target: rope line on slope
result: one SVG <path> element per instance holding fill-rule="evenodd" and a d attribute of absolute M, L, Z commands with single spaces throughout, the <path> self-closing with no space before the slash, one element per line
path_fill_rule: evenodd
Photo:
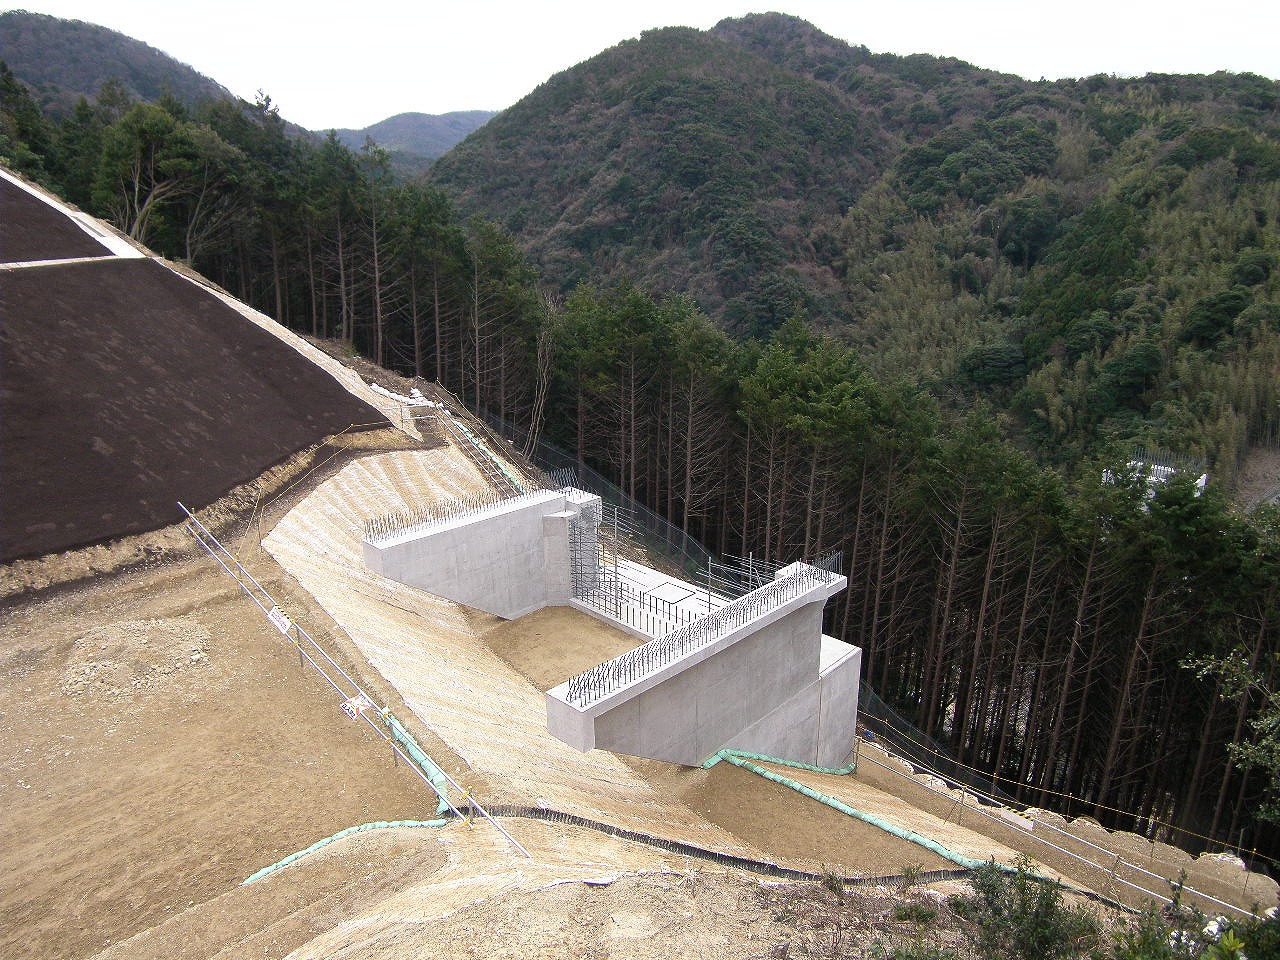
<path fill-rule="evenodd" d="M 1229 849 L 1230 845 L 1221 840 L 1185 827 L 1176 825 L 1153 815 L 1144 816 L 1125 809 L 1085 799 L 1068 792 L 1059 791 L 1045 786 L 1028 787 L 1032 792 L 1052 796 L 1068 802 L 1066 809 L 1070 809 L 1070 801 L 1082 806 L 1130 817 L 1136 821 L 1144 819 L 1155 826 Z M 982 779 L 1018 787 L 1027 787 L 1022 781 L 975 767 L 941 753 L 936 749 L 893 726 L 894 735 L 920 749 L 923 753 L 944 759 L 959 768 L 978 775 Z M 949 778 L 917 761 L 905 756 L 898 758 L 923 769 L 944 780 Z M 1258 853 L 1254 850 L 1251 855 L 1271 865 L 1280 865 L 1280 862 Z M 885 745 L 889 739 L 877 736 L 876 744 L 891 753 Z M 976 788 L 959 783 L 956 787 L 978 795 Z M 1025 804 L 1023 809 L 1030 808 L 1032 804 Z M 1068 814 L 1058 814 L 1066 819 Z M 1003 805 L 1002 801 L 992 800 L 997 803 Z"/>
<path fill-rule="evenodd" d="M 464 798 L 469 795 L 447 772 L 433 763 L 392 715 L 389 707 L 377 708 L 374 701 L 301 625 L 284 613 L 271 595 L 201 522 L 179 501 L 179 506 L 189 519 L 185 529 L 240 587 L 243 593 L 259 608 L 294 647 L 302 660 L 310 663 L 343 700 L 342 709 L 353 720 L 361 720 L 395 752 L 438 797 L 441 811 L 447 808 L 460 818 L 465 817 L 450 799 L 442 782 L 452 787 Z M 529 857 L 528 851 L 476 802 L 471 806 L 524 856 Z M 350 688 L 345 691 L 317 660 L 313 652 L 329 664 Z M 371 711 L 391 730 L 389 735 L 367 714 Z"/>
<path fill-rule="evenodd" d="M 1111 867 L 1105 866 L 1067 849 L 1029 831 L 1023 831 L 1026 836 L 1087 866 L 1110 875 L 1110 880 L 1127 886 L 1144 895 L 1167 904 L 1172 903 L 1172 899 L 1118 876 L 1118 869 L 1122 865 L 1149 877 L 1172 885 L 1172 881 L 1122 858 L 1114 852 L 1061 829 L 1050 823 L 1036 819 L 1037 824 L 1050 831 L 1116 858 Z M 1182 891 L 1196 895 L 1216 905 L 1248 917 L 1255 916 L 1252 912 L 1238 907 L 1197 889 L 1182 884 Z M 941 796 L 946 795 L 928 784 L 922 783 L 913 776 L 883 763 L 868 755 L 863 754 L 859 757 Z M 1001 822 L 1000 818 L 978 806 L 964 805 L 964 808 L 987 818 L 1008 829 L 1014 829 L 1013 825 Z M 990 801 L 993 806 L 1000 806 L 993 799 L 965 788 L 974 798 Z M 945 777 L 924 769 L 946 783 Z"/>

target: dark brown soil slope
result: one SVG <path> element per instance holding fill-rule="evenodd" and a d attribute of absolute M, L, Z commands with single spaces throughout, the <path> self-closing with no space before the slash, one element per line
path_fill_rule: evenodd
<path fill-rule="evenodd" d="M 208 292 L 150 260 L 109 260 L 4 271 L 0 302 L 0 562 L 111 539 L 172 523 L 181 517 L 175 501 L 202 507 L 300 449 L 353 425 L 386 424 L 384 417 L 286 344 L 238 314 Z"/>
<path fill-rule="evenodd" d="M 8 263 L 70 258 L 107 256 L 109 251 L 58 210 L 0 176 L 0 262 Z"/>

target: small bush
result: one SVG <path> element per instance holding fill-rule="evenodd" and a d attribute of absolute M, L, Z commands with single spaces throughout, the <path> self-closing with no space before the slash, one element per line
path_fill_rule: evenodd
<path fill-rule="evenodd" d="M 839 874 L 831 871 L 827 871 L 822 874 L 821 879 L 822 886 L 831 892 L 842 895 L 844 891 L 844 880 Z"/>
<path fill-rule="evenodd" d="M 919 864 L 911 864 L 901 866 L 898 882 L 899 889 L 903 892 L 908 892 L 918 885 L 921 879 L 923 872 L 923 866 Z"/>
<path fill-rule="evenodd" d="M 927 903 L 911 902 L 897 905 L 894 909 L 893 914 L 894 920 L 898 922 L 907 922 L 919 925 L 931 924 L 938 919 L 938 911 Z"/>
<path fill-rule="evenodd" d="M 1064 904 L 1060 885 L 1039 879 L 1031 872 L 1029 862 L 1023 857 L 1010 873 L 991 862 L 978 869 L 969 881 L 974 891 L 971 895 L 953 897 L 951 902 L 957 913 L 969 923 L 965 934 L 985 960 L 1062 960 L 1087 955 L 1100 941 L 1100 924 L 1090 912 Z"/>

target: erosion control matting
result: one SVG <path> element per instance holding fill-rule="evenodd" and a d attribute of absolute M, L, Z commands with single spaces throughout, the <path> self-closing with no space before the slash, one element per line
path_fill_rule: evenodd
<path fill-rule="evenodd" d="M 386 424 L 386 417 L 345 390 L 332 376 L 203 289 L 151 260 L 108 260 L 5 271 L 0 296 L 0 561 L 43 554 L 153 529 L 179 520 L 178 499 L 194 508 L 209 503 L 293 453 L 353 425 Z"/>
<path fill-rule="evenodd" d="M 92 238 L 80 227 L 60 211 L 0 176 L 0 262 L 16 262 L 108 256 L 107 248 Z"/>

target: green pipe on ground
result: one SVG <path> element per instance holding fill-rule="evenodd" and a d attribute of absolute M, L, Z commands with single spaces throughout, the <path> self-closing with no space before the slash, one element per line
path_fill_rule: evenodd
<path fill-rule="evenodd" d="M 702 765 L 702 769 L 709 769 L 719 762 L 730 754 L 736 757 L 833 775 L 846 775 L 856 772 L 857 767 L 856 760 L 843 768 L 833 768 L 814 765 L 799 761 L 793 761 L 745 751 L 731 750 L 721 750 Z"/>
<path fill-rule="evenodd" d="M 439 827 L 455 822 L 449 819 L 439 819 L 428 821 L 377 821 L 347 828 L 317 842 L 305 849 L 294 853 L 256 872 L 242 881 L 241 885 L 248 885 L 338 840 L 356 833 L 377 829 L 405 827 L 406 828 Z"/>
<path fill-rule="evenodd" d="M 988 862 L 964 856 L 948 849 L 940 844 L 913 831 L 905 830 L 878 817 L 857 810 L 837 799 L 821 793 L 792 779 L 769 771 L 732 751 L 720 751 L 717 757 L 785 786 L 841 812 L 874 826 L 892 835 L 925 848 L 948 860 L 968 869 L 976 869 L 983 866 Z M 766 762 L 786 763 L 760 756 L 753 757 Z"/>
<path fill-rule="evenodd" d="M 412 760 L 424 773 L 440 797 L 436 813 L 440 815 L 450 807 L 445 798 L 448 785 L 448 781 L 444 773 L 430 758 L 411 735 L 389 711 L 382 711 L 379 715 L 390 731 L 393 738 L 401 745 Z"/>

